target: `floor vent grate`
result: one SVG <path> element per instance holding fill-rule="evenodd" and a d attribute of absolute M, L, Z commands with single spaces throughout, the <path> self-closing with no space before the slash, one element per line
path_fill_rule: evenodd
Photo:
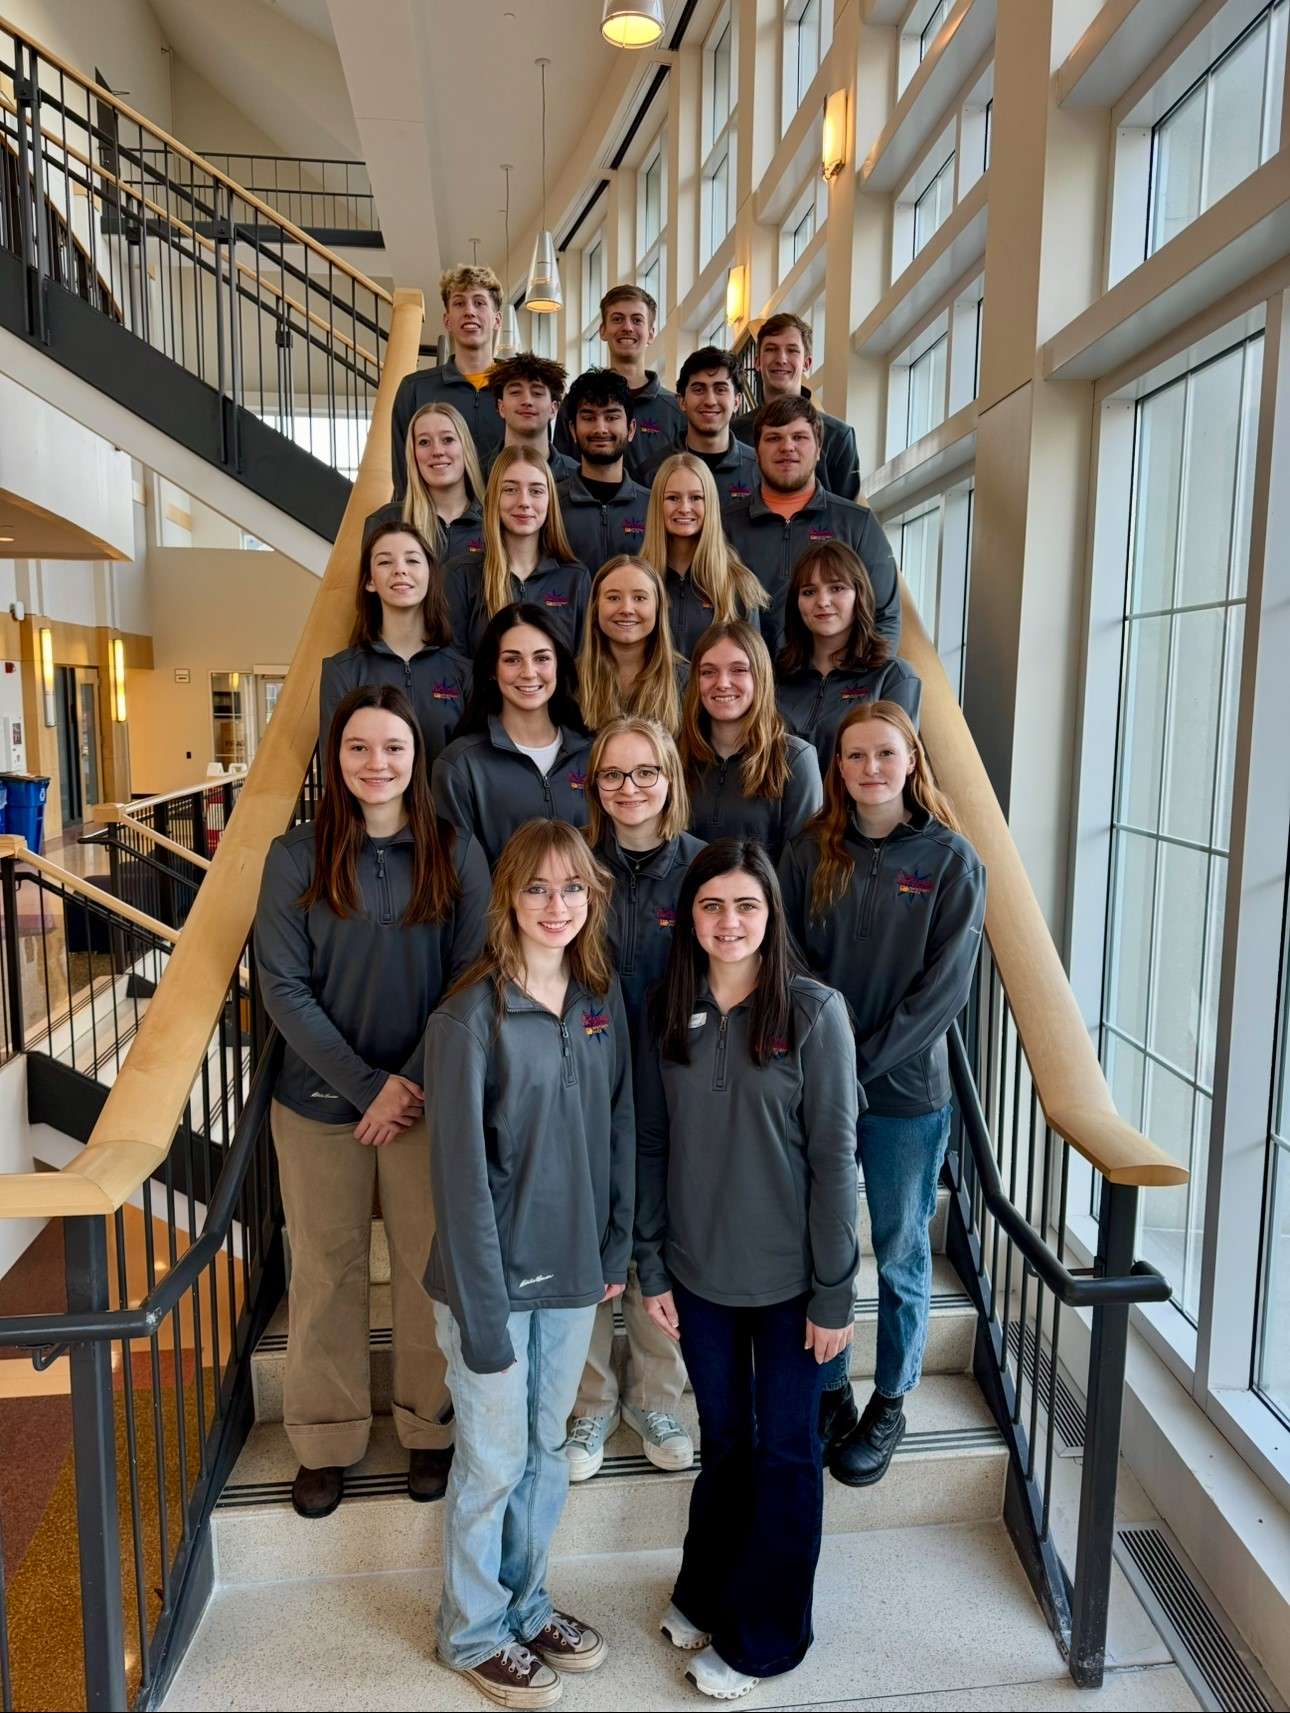
<path fill-rule="evenodd" d="M 1270 1685 L 1213 1601 L 1188 1560 L 1167 1530 L 1154 1523 L 1118 1527 L 1115 1557 L 1164 1638 L 1194 1693 L 1211 1713 L 1270 1713 L 1276 1704 Z"/>
<path fill-rule="evenodd" d="M 1023 1330 L 1019 1322 L 1011 1321 L 1008 1327 L 1008 1346 L 1014 1357 L 1018 1357 L 1024 1346 L 1024 1356 L 1020 1356 L 1028 1382 L 1034 1384 L 1037 1364 L 1039 1375 L 1038 1382 L 1041 1406 L 1046 1406 L 1050 1385 L 1053 1390 L 1053 1411 L 1055 1426 L 1068 1451 L 1082 1451 L 1086 1429 L 1086 1412 L 1058 1366 L 1054 1384 L 1052 1357 L 1046 1341 L 1037 1341 L 1033 1328 L 1028 1322 Z"/>

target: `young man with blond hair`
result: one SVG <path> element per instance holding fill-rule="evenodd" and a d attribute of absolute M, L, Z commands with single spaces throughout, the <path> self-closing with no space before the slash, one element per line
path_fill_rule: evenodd
<path fill-rule="evenodd" d="M 762 379 L 763 403 L 786 397 L 812 398 L 803 381 L 812 364 L 812 333 L 809 324 L 797 315 L 785 312 L 770 316 L 757 333 L 756 368 Z M 854 431 L 846 422 L 821 411 L 822 448 L 816 475 L 822 487 L 846 500 L 857 501 L 860 493 L 860 475 Z M 734 436 L 749 446 L 755 446 L 754 423 L 756 412 L 750 411 L 737 416 L 731 425 Z"/>
<path fill-rule="evenodd" d="M 619 284 L 610 288 L 601 299 L 599 333 L 609 352 L 608 368 L 624 378 L 632 397 L 636 433 L 626 452 L 627 475 L 640 482 L 642 470 L 666 449 L 675 449 L 685 435 L 687 424 L 675 394 L 662 386 L 657 373 L 646 368 L 647 350 L 654 340 L 657 323 L 657 304 L 652 295 L 634 284 Z M 556 425 L 555 444 L 561 451 L 574 457 L 578 454 L 568 410 L 562 409 Z"/>
<path fill-rule="evenodd" d="M 406 483 L 406 436 L 412 420 L 421 407 L 432 402 L 450 403 L 460 412 L 472 434 L 481 463 L 486 463 L 502 443 L 504 430 L 489 383 L 494 343 L 501 323 L 502 285 L 494 271 L 486 266 L 461 265 L 440 275 L 440 289 L 444 308 L 443 323 L 453 347 L 448 362 L 412 373 L 401 382 L 394 401 L 392 458 L 395 498 L 402 496 Z"/>

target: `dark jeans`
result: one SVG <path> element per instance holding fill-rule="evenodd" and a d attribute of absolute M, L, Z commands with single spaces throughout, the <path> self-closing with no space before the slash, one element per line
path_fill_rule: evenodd
<path fill-rule="evenodd" d="M 817 1428 L 822 1368 L 803 1346 L 808 1297 L 746 1310 L 714 1304 L 674 1283 L 682 1350 L 696 1397 L 701 1435 L 701 1467 L 693 1490 L 681 1569 L 673 1594 L 674 1603 L 690 1622 L 710 1633 L 719 1656 L 737 1671 L 768 1678 L 795 1669 L 810 1647 L 813 1583 L 821 1544 L 823 1505 L 821 1449 Z"/>

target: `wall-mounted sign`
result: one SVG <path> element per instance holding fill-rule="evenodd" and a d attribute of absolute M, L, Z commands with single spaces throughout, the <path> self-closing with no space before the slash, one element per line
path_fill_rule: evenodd
<path fill-rule="evenodd" d="M 187 668 L 176 668 L 174 671 L 174 682 L 177 684 L 187 684 L 191 682 L 191 671 Z"/>

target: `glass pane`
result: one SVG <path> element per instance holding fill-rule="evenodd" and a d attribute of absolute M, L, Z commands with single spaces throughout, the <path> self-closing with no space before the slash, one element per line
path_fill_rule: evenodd
<path fill-rule="evenodd" d="M 934 637 L 936 628 L 936 596 L 940 509 L 934 507 L 902 524 L 900 544 L 901 570 L 923 622 Z"/>
<path fill-rule="evenodd" d="M 1260 162 L 1263 127 L 1263 104 L 1269 21 L 1265 18 L 1217 65 L 1210 80 L 1210 95 L 1208 168 L 1203 203 L 1210 206 L 1251 173 Z"/>
<path fill-rule="evenodd" d="M 1223 704 L 1216 769 L 1214 812 L 1211 841 L 1215 846 L 1226 848 L 1229 840 L 1233 772 L 1235 766 L 1236 726 L 1239 698 L 1244 625 L 1244 610 L 1239 606 L 1227 609 L 1227 651 L 1224 675 Z"/>
<path fill-rule="evenodd" d="M 1115 1035 L 1108 1038 L 1106 1057 L 1106 1073 L 1116 1107 L 1122 1117 L 1132 1126 L 1141 1129 L 1143 1120 L 1143 1102 L 1147 1061 L 1143 1053 Z"/>
<path fill-rule="evenodd" d="M 1181 1307 L 1184 1314 L 1194 1322 L 1198 1319 L 1202 1278 L 1202 1256 L 1207 1187 L 1210 1130 L 1212 1119 L 1212 1100 L 1198 1093 L 1195 1104 L 1193 1142 L 1187 1200 L 1186 1256 L 1181 1285 Z"/>
<path fill-rule="evenodd" d="M 1130 611 L 1155 611 L 1172 604 L 1181 484 L 1183 432 L 1186 382 L 1182 379 L 1144 401 L 1138 409 Z"/>
<path fill-rule="evenodd" d="M 1204 1088 L 1212 1090 L 1218 1023 L 1218 1007 L 1228 864 L 1224 857 L 1210 858 L 1209 889 L 1206 926 L 1205 962 L 1199 1063 L 1197 1069 L 1197 1079 Z"/>
<path fill-rule="evenodd" d="M 1264 343 L 1265 337 L 1261 334 L 1246 343 L 1242 412 L 1241 449 L 1237 486 L 1236 516 L 1233 532 L 1231 592 L 1234 596 L 1244 596 L 1247 586 L 1255 454 Z"/>
<path fill-rule="evenodd" d="M 1205 122 L 1206 88 L 1202 83 L 1173 112 L 1156 127 L 1153 139 L 1150 253 L 1158 249 L 1200 214 Z"/>
<path fill-rule="evenodd" d="M 648 249 L 659 236 L 662 216 L 662 183 L 663 163 L 661 153 L 647 167 L 644 181 L 642 250 Z"/>
<path fill-rule="evenodd" d="M 797 63 L 796 98 L 800 104 L 818 68 L 820 47 L 820 0 L 808 0 L 800 16 L 797 32 Z"/>
<path fill-rule="evenodd" d="M 730 113 L 730 87 L 731 55 L 730 26 L 727 22 L 714 46 L 712 56 L 712 88 L 711 133 L 713 137 L 720 131 Z"/>
<path fill-rule="evenodd" d="M 911 444 L 940 423 L 944 416 L 946 365 L 948 338 L 944 335 L 910 365 L 907 417 L 907 444 Z"/>
<path fill-rule="evenodd" d="M 1149 1047 L 1190 1077 L 1196 1069 L 1208 886 L 1209 858 L 1195 851 L 1167 845 L 1159 850 L 1159 889 L 1152 975 L 1152 1004 Z"/>
<path fill-rule="evenodd" d="M 1154 911 L 1156 848 L 1153 841 L 1139 835 L 1121 833 L 1115 837 L 1109 946 L 1110 963 L 1106 1012 L 1108 1022 L 1137 1042 L 1145 1043 L 1149 962 Z"/>
<path fill-rule="evenodd" d="M 662 303 L 661 280 L 661 258 L 655 260 L 643 274 L 639 283 L 661 306 Z"/>
<path fill-rule="evenodd" d="M 914 254 L 918 253 L 948 216 L 952 208 L 954 156 L 952 155 L 916 201 L 914 207 Z"/>
<path fill-rule="evenodd" d="M 1146 1189 L 1141 1196 L 1142 1216 L 1141 1248 L 1143 1257 L 1159 1268 L 1176 1288 L 1181 1289 L 1185 1268 L 1188 1215 L 1188 1185 Z M 1150 1069 L 1145 1134 L 1183 1166 L 1191 1165 L 1194 1115 L 1194 1093 L 1190 1085 L 1154 1063 Z"/>
<path fill-rule="evenodd" d="M 1183 529 L 1180 542 L 1181 572 L 1179 600 L 1183 605 L 1222 599 L 1227 592 L 1242 408 L 1244 348 L 1238 347 L 1191 376 L 1186 457 L 1186 494 Z"/>
<path fill-rule="evenodd" d="M 1173 691 L 1166 742 L 1163 829 L 1173 836 L 1207 844 L 1209 839 L 1220 726 L 1225 614 L 1221 608 L 1179 613 L 1174 619 Z"/>
<path fill-rule="evenodd" d="M 950 8 L 951 0 L 937 0 L 920 34 L 920 61 L 929 50 Z"/>
<path fill-rule="evenodd" d="M 1155 830 L 1158 824 L 1171 620 L 1166 617 L 1135 620 L 1129 624 L 1128 656 L 1123 705 L 1117 819 L 1136 827 Z"/>
<path fill-rule="evenodd" d="M 1265 1265 L 1261 1331 L 1257 1383 L 1284 1414 L 1290 1416 L 1290 1154 L 1285 1147 L 1274 1147 L 1271 1165 L 1272 1178 L 1266 1236 L 1267 1258 Z"/>

